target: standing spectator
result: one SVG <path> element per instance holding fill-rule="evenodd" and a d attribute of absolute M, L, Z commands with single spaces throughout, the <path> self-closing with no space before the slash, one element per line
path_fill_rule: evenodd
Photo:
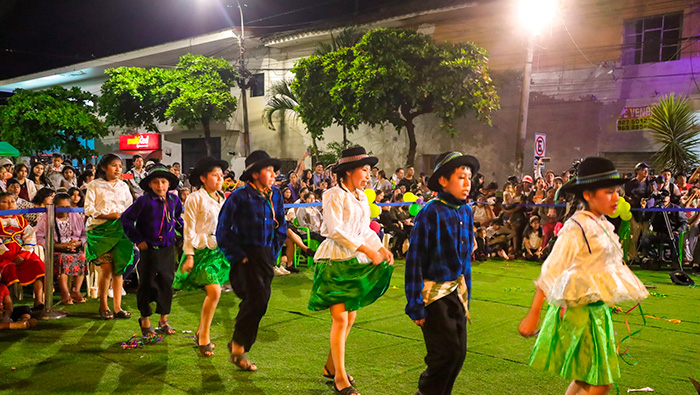
<path fill-rule="evenodd" d="M 522 194 L 526 196 L 526 200 L 527 202 L 531 202 L 533 193 L 534 192 L 532 188 L 533 182 L 533 178 L 528 175 L 523 176 L 523 177 L 521 181 L 522 187 Z"/>
<path fill-rule="evenodd" d="M 378 173 L 378 181 L 376 189 L 381 191 L 386 195 L 390 195 L 392 191 L 392 187 L 391 183 L 387 178 L 384 170 L 380 170 Z"/>
<path fill-rule="evenodd" d="M 678 204 L 680 203 L 680 199 L 682 195 L 681 191 L 674 183 L 672 179 L 672 173 L 670 169 L 663 169 L 660 175 L 663 179 L 663 183 L 660 183 L 657 188 L 658 191 L 662 191 L 670 196 L 671 203 Z"/>
<path fill-rule="evenodd" d="M 404 177 L 404 169 L 402 168 L 397 168 L 392 176 L 391 180 L 394 188 L 396 188 Z"/>
<path fill-rule="evenodd" d="M 689 190 L 690 190 L 693 185 L 689 183 L 687 183 L 687 178 L 685 174 L 683 173 L 678 173 L 675 177 L 675 185 L 677 186 L 681 193 L 681 195 L 685 196 Z"/>
<path fill-rule="evenodd" d="M 370 188 L 376 190 L 377 188 L 378 190 L 377 185 L 379 181 L 379 177 L 378 172 L 379 174 L 379 169 L 377 166 L 373 166 L 371 170 L 370 183 Z"/>
<path fill-rule="evenodd" d="M 134 191 L 137 198 L 143 195 L 143 191 L 139 185 L 140 182 L 146 177 L 147 173 L 144 167 L 144 160 L 142 156 L 137 154 L 132 157 L 133 167 L 125 173 L 133 176 L 133 179 L 127 179 L 127 181 L 131 186 Z"/>
<path fill-rule="evenodd" d="M 413 188 L 419 183 L 414 179 L 415 171 L 414 167 L 411 165 L 407 165 L 405 172 L 405 176 L 399 181 L 397 185 L 404 185 L 407 191 L 411 192 Z"/>
<path fill-rule="evenodd" d="M 624 191 L 625 198 L 630 204 L 632 208 L 641 208 L 642 204 L 647 205 L 647 200 L 651 198 L 654 189 L 652 185 L 652 181 L 648 180 L 649 171 L 649 167 L 646 163 L 640 162 L 635 167 L 636 177 L 630 180 L 625 184 Z M 636 248 L 640 236 L 648 226 L 648 222 L 645 226 L 643 214 L 641 211 L 632 211 L 633 216 L 630 222 L 631 230 L 631 235 L 632 245 L 636 247 L 632 249 L 630 259 L 636 259 Z M 649 204 L 653 207 L 653 199 Z"/>
<path fill-rule="evenodd" d="M 315 188 L 319 188 L 319 187 L 321 183 L 325 178 L 324 170 L 324 166 L 321 162 L 315 164 L 315 170 L 311 181 L 314 187 Z"/>
<path fill-rule="evenodd" d="M 482 192 L 480 191 L 484 186 L 485 178 L 482 174 L 478 173 L 472 177 L 472 185 L 470 191 L 469 197 L 470 201 L 475 201 Z M 479 220 L 474 220 L 477 221 Z"/>
<path fill-rule="evenodd" d="M 25 200 L 29 201 L 33 200 L 37 190 L 35 185 L 33 181 L 27 177 L 28 175 L 28 169 L 27 165 L 23 163 L 20 163 L 15 166 L 14 178 L 18 180 L 20 187 L 20 192 L 18 196 Z"/>
<path fill-rule="evenodd" d="M 61 182 L 63 178 L 62 171 L 64 166 L 63 163 L 63 156 L 59 153 L 54 153 L 52 156 L 52 165 L 46 169 L 46 175 L 49 182 L 50 186 L 54 189 L 61 187 Z"/>

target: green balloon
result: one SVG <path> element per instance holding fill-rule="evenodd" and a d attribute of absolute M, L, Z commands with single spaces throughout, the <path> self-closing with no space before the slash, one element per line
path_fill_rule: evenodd
<path fill-rule="evenodd" d="M 423 207 L 419 204 L 415 203 L 409 207 L 409 212 L 412 216 L 416 216 L 418 213 L 422 208 Z"/>

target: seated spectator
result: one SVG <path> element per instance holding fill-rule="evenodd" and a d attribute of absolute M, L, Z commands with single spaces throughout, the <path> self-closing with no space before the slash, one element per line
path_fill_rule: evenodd
<path fill-rule="evenodd" d="M 543 232 L 540 223 L 540 219 L 536 216 L 532 216 L 529 221 L 529 224 L 524 231 L 522 236 L 523 242 L 523 255 L 526 260 L 539 261 L 544 261 L 543 250 L 545 246 L 543 242 Z"/>
<path fill-rule="evenodd" d="M 0 329 L 28 329 L 36 324 L 36 320 L 31 319 L 31 309 L 27 306 L 14 306 L 10 294 L 9 290 L 6 285 L 0 282 Z"/>
<path fill-rule="evenodd" d="M 378 174 L 378 178 L 377 187 L 376 189 L 381 190 L 386 195 L 390 195 L 392 191 L 392 185 L 390 180 L 388 180 L 384 171 L 385 170 L 380 170 Z"/>
<path fill-rule="evenodd" d="M 63 178 L 60 182 L 60 187 L 64 188 L 67 190 L 73 187 L 77 186 L 77 180 L 75 170 L 72 166 L 66 165 L 62 168 L 61 174 Z"/>
<path fill-rule="evenodd" d="M 83 191 L 87 189 L 87 184 L 88 184 L 94 180 L 95 176 L 94 172 L 90 170 L 87 170 L 82 172 L 78 178 L 77 183 L 78 188 L 79 188 Z"/>
<path fill-rule="evenodd" d="M 0 166 L 0 191 L 5 192 L 6 192 L 6 177 L 8 173 L 7 172 L 6 168 L 2 166 Z"/>
<path fill-rule="evenodd" d="M 403 246 L 408 237 L 408 232 L 404 230 L 403 223 L 396 217 L 395 213 L 390 206 L 381 206 L 381 213 L 379 218 L 379 222 L 383 227 L 385 232 L 390 234 L 393 238 L 393 245 L 390 249 L 396 259 L 404 259 L 403 250 Z M 389 203 L 385 198 L 385 202 Z"/>
<path fill-rule="evenodd" d="M 285 204 L 291 204 L 297 199 L 294 199 L 293 192 L 291 188 L 290 187 L 286 187 L 282 190 L 282 194 L 283 200 Z"/>
<path fill-rule="evenodd" d="M 85 298 L 81 294 L 81 287 L 84 279 L 88 272 L 88 266 L 84 252 L 84 245 L 86 241 L 86 231 L 81 214 L 73 212 L 67 213 L 57 212 L 55 216 L 54 229 L 54 273 L 57 277 L 59 283 L 61 296 L 61 303 L 65 305 L 85 302 Z M 46 247 L 47 224 L 43 213 L 36 227 L 37 241 L 42 246 Z M 54 199 L 55 206 L 65 208 L 71 207 L 71 196 L 60 192 Z M 73 285 L 71 289 L 68 288 L 68 276 L 73 277 Z"/>
<path fill-rule="evenodd" d="M 30 202 L 34 197 L 37 191 L 36 185 L 32 180 L 28 178 L 28 168 L 26 164 L 22 163 L 18 163 L 15 167 L 15 169 L 13 177 L 17 179 L 20 185 L 20 192 L 18 196 Z"/>
<path fill-rule="evenodd" d="M 395 206 L 391 207 L 390 211 L 392 211 L 394 216 L 401 224 L 404 231 L 409 235 L 413 227 L 413 218 L 409 211 L 409 205 L 402 205 L 400 206 Z M 396 202 L 400 203 L 404 202 L 403 195 L 399 193 L 396 197 Z"/>
<path fill-rule="evenodd" d="M 489 249 L 498 256 L 506 260 L 510 259 L 508 252 L 513 236 L 512 231 L 504 226 L 504 222 L 502 218 L 496 218 L 491 222 L 491 226 L 486 229 L 486 236 Z"/>
<path fill-rule="evenodd" d="M 18 196 L 21 188 L 18 180 L 14 178 L 10 178 L 6 183 L 7 185 L 7 192 L 13 195 L 15 199 L 15 206 L 19 209 L 25 209 L 34 208 L 34 206 L 31 202 L 21 198 Z M 24 219 L 32 219 L 36 224 L 36 214 L 24 214 Z M 26 217 L 29 216 L 29 218 Z"/>
<path fill-rule="evenodd" d="M 35 196 L 31 203 L 34 208 L 45 207 L 49 204 L 53 204 L 53 199 L 55 195 L 55 191 L 51 188 L 45 187 L 40 190 Z M 39 215 L 40 214 L 34 213 L 26 214 L 25 213 L 25 217 L 31 226 L 36 226 Z"/>
<path fill-rule="evenodd" d="M 476 261 L 480 261 L 482 262 L 488 260 L 491 252 L 487 241 L 485 228 L 480 226 L 475 233 L 476 248 L 474 252 L 474 257 Z"/>
<path fill-rule="evenodd" d="M 68 189 L 68 194 L 70 197 L 71 208 L 72 207 L 76 208 L 81 207 L 81 209 L 84 205 L 84 198 L 83 191 L 79 188 L 75 187 Z"/>
<path fill-rule="evenodd" d="M 483 227 L 488 227 L 493 219 L 496 217 L 493 211 L 493 207 L 486 202 L 486 196 L 483 194 L 479 194 L 476 199 L 476 203 L 472 206 L 473 214 L 473 218 L 475 222 L 479 222 Z"/>
<path fill-rule="evenodd" d="M 184 205 L 188 196 L 190 195 L 191 191 L 190 189 L 185 187 L 186 188 L 180 188 L 178 191 L 178 196 L 182 204 Z"/>
<path fill-rule="evenodd" d="M 296 216 L 299 226 L 309 228 L 311 238 L 321 243 L 326 239 L 320 235 L 320 231 L 322 223 L 322 215 L 318 207 L 299 207 L 296 213 Z M 314 193 L 308 192 L 302 197 L 302 202 L 308 204 L 316 202 L 316 197 Z"/>

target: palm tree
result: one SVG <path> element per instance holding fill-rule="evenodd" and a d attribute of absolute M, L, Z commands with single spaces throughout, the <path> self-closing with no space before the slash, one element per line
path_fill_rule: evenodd
<path fill-rule="evenodd" d="M 669 168 L 674 172 L 688 172 L 698 161 L 698 156 L 694 149 L 700 141 L 698 137 L 699 131 L 689 100 L 682 96 L 669 95 L 660 99 L 659 103 L 654 106 L 649 121 L 648 128 L 652 130 L 654 140 L 661 148 L 653 155 L 657 169 Z"/>

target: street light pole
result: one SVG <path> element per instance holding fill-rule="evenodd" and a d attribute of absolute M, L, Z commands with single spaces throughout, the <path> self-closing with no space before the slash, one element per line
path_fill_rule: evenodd
<path fill-rule="evenodd" d="M 523 78 L 521 95 L 520 112 L 518 127 L 518 135 L 516 141 L 516 145 L 515 172 L 519 177 L 523 177 L 524 149 L 526 141 L 530 90 L 534 48 L 533 41 L 535 36 L 532 36 L 528 39 L 526 60 L 523 72 Z"/>
<path fill-rule="evenodd" d="M 247 157 L 250 153 L 250 140 L 248 115 L 247 96 L 250 74 L 246 68 L 244 54 L 244 22 L 242 8 L 240 2 L 237 2 L 239 10 L 241 23 L 241 33 L 238 37 L 239 49 L 239 72 L 241 76 L 239 79 L 239 84 L 242 94 L 241 99 L 242 103 L 243 121 L 243 144 L 244 156 Z"/>

